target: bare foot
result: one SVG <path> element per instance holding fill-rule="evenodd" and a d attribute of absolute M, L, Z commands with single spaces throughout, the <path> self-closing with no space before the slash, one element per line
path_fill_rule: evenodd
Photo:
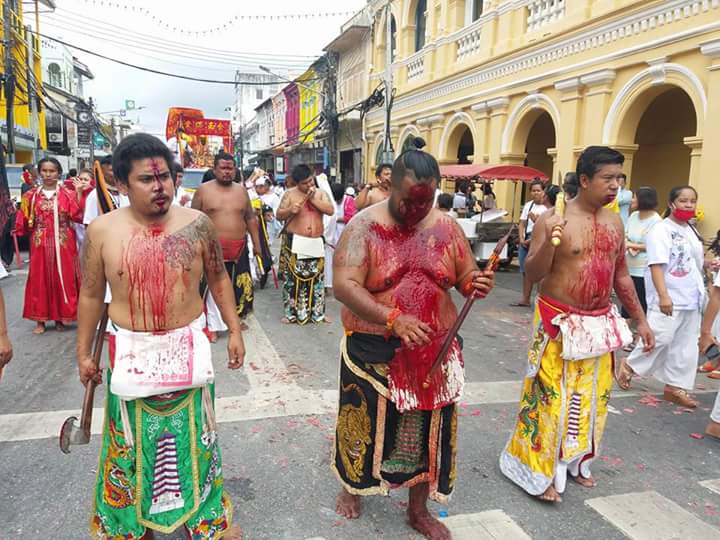
<path fill-rule="evenodd" d="M 329 317 L 325 316 L 324 317 L 320 322 L 327 324 L 332 324 L 332 320 Z"/>
<path fill-rule="evenodd" d="M 572 480 L 582 486 L 586 488 L 593 488 L 597 486 L 597 483 L 593 477 L 586 478 L 581 475 L 573 476 L 575 475 L 569 475 Z"/>
<path fill-rule="evenodd" d="M 716 439 L 720 439 L 720 423 L 710 420 L 705 429 L 705 434 Z"/>
<path fill-rule="evenodd" d="M 146 533 L 142 536 L 141 540 L 155 540 L 154 532 L 150 529 L 146 529 Z"/>
<path fill-rule="evenodd" d="M 62 322 L 56 321 L 55 326 L 56 331 L 60 332 L 64 332 L 67 328 L 66 327 Z"/>
<path fill-rule="evenodd" d="M 242 532 L 239 526 L 234 526 L 229 528 L 223 537 L 226 540 L 242 540 Z"/>
<path fill-rule="evenodd" d="M 361 508 L 360 497 L 349 493 L 343 489 L 338 495 L 336 501 L 336 513 L 348 519 L 356 519 L 360 516 Z"/>
<path fill-rule="evenodd" d="M 555 489 L 552 485 L 546 489 L 546 490 L 543 494 L 536 496 L 539 500 L 547 502 L 558 503 L 562 502 L 562 499 L 560 495 Z"/>
<path fill-rule="evenodd" d="M 32 333 L 36 335 L 42 334 L 45 332 L 46 328 L 45 329 L 45 325 L 46 324 L 38 322 L 36 326 Z"/>
<path fill-rule="evenodd" d="M 295 321 L 290 321 L 287 317 L 283 317 L 281 320 L 281 323 L 284 324 L 288 325 L 289 324 L 293 324 L 294 322 Z"/>
<path fill-rule="evenodd" d="M 419 512 L 408 510 L 408 524 L 426 538 L 433 540 L 451 540 L 451 535 L 449 529 L 437 519 L 435 519 L 426 509 Z"/>
<path fill-rule="evenodd" d="M 240 326 L 242 332 L 247 331 L 249 328 L 245 321 L 242 321 L 241 319 Z"/>

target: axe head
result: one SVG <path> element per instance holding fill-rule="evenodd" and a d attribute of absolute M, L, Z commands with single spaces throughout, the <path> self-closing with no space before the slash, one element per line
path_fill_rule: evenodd
<path fill-rule="evenodd" d="M 90 433 L 83 430 L 80 426 L 79 419 L 73 415 L 65 420 L 61 428 L 59 438 L 59 445 L 62 452 L 66 454 L 70 454 L 70 447 L 73 445 L 84 445 L 89 443 L 90 439 Z"/>

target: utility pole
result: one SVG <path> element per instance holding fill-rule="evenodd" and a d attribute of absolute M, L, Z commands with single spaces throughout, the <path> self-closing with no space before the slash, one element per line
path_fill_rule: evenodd
<path fill-rule="evenodd" d="M 388 0 L 385 8 L 386 28 L 386 65 L 384 74 L 385 100 L 385 119 L 383 145 L 382 160 L 383 163 L 392 163 L 394 159 L 390 134 L 390 127 L 392 100 L 393 85 L 392 62 L 392 17 L 391 4 L 392 0 Z"/>
<path fill-rule="evenodd" d="M 7 155 L 8 163 L 15 163 L 15 137 L 14 114 L 15 80 L 15 73 L 12 54 L 13 47 L 12 24 L 12 20 L 10 0 L 3 0 L 3 36 L 4 58 L 4 87 L 6 102 Z"/>
<path fill-rule="evenodd" d="M 337 85 L 337 71 L 338 61 L 336 53 L 328 52 L 326 56 L 327 59 L 323 110 L 328 133 L 328 175 L 329 178 L 338 176 L 337 166 L 338 132 L 339 131 L 336 93 Z"/>

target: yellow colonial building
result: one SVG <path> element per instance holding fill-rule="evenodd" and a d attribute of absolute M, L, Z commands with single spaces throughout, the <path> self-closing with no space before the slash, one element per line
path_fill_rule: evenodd
<path fill-rule="evenodd" d="M 396 156 L 410 135 L 421 135 L 428 143 L 428 149 L 442 164 L 457 163 L 527 164 L 542 170 L 555 181 L 574 168 L 578 153 L 588 145 L 605 144 L 620 150 L 626 157 L 625 169 L 632 187 L 647 185 L 656 187 L 663 202 L 672 186 L 687 183 L 697 187 L 706 216 L 701 228 L 707 237 L 720 229 L 720 0 L 391 0 L 392 66 L 396 91 L 392 111 L 391 134 Z M 386 51 L 385 0 L 370 0 L 367 7 L 372 17 L 371 88 L 382 82 Z M 383 142 L 384 110 L 375 110 L 366 117 L 366 175 L 370 176 Z M 499 203 L 511 207 L 512 190 L 496 185 Z"/>

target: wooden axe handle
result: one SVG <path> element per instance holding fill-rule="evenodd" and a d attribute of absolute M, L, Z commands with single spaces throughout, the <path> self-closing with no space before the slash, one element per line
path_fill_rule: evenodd
<path fill-rule="evenodd" d="M 91 379 L 86 386 L 82 409 L 80 426 L 83 431 L 89 433 L 91 426 L 95 390 L 97 383 Z M 101 319 L 95 335 L 93 350 L 93 364 L 97 367 L 99 366 L 102 353 L 104 340 L 108 319 L 108 306 L 105 305 Z"/>

